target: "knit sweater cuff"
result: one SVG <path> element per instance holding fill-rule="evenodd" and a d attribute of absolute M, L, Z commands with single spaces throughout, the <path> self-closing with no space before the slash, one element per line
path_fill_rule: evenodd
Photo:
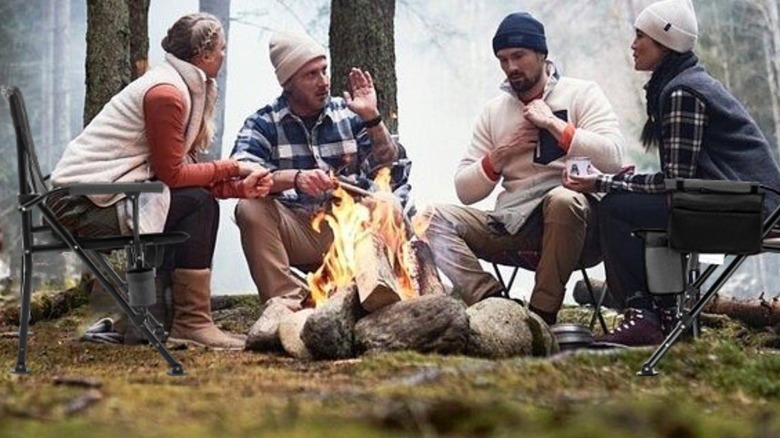
<path fill-rule="evenodd" d="M 570 148 L 576 129 L 572 123 L 568 123 L 566 127 L 559 140 L 559 144 L 563 150 L 567 152 Z"/>
<path fill-rule="evenodd" d="M 489 155 L 485 155 L 481 161 L 481 165 L 483 170 L 488 177 L 494 182 L 499 180 L 501 175 L 500 173 L 496 172 L 494 168 L 490 159 Z"/>

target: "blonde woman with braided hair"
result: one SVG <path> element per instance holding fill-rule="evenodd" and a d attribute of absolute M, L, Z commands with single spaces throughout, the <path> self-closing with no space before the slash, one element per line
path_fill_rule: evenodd
<path fill-rule="evenodd" d="M 144 233 L 183 231 L 191 236 L 184 244 L 166 249 L 164 260 L 158 271 L 158 284 L 170 283 L 173 299 L 173 315 L 170 325 L 170 339 L 218 349 L 243 349 L 243 337 L 222 332 L 212 323 L 210 307 L 210 271 L 218 228 L 219 210 L 216 198 L 259 198 L 267 195 L 272 183 L 269 171 L 259 165 L 230 159 L 198 163 L 198 152 L 209 146 L 213 136 L 213 117 L 217 94 L 215 80 L 225 57 L 226 42 L 221 23 L 212 14 L 196 13 L 183 16 L 171 26 L 161 44 L 166 53 L 164 62 L 130 84 L 110 100 L 79 136 L 70 142 L 52 174 L 54 186 L 82 182 L 121 182 L 159 180 L 167 186 L 164 194 L 142 194 L 139 230 Z M 62 196 L 51 200 L 50 205 L 63 223 L 77 235 L 100 236 L 128 232 L 132 227 L 129 203 L 120 196 Z M 165 322 L 167 316 L 161 303 L 153 312 Z"/>

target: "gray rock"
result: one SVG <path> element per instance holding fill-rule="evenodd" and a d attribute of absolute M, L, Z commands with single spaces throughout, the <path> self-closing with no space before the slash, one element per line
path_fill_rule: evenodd
<path fill-rule="evenodd" d="M 261 315 L 251 328 L 246 341 L 246 349 L 256 351 L 281 351 L 282 347 L 278 331 L 280 320 L 294 312 L 291 309 L 280 302 L 272 300 L 265 304 L 261 311 Z"/>
<path fill-rule="evenodd" d="M 354 328 L 358 319 L 366 314 L 360 305 L 356 287 L 353 285 L 338 292 L 332 296 L 321 306 L 315 309 L 314 313 L 307 319 L 301 334 L 301 338 L 314 359 L 341 359 L 355 357 L 354 345 Z"/>
<path fill-rule="evenodd" d="M 503 358 L 515 356 L 529 356 L 533 354 L 534 338 L 534 333 L 529 326 L 529 312 L 521 305 L 514 301 L 501 298 L 488 298 L 469 307 L 466 312 L 469 318 L 469 330 L 467 354 L 480 357 L 493 358 Z"/>
<path fill-rule="evenodd" d="M 301 333 L 306 322 L 310 315 L 314 313 L 314 309 L 310 308 L 306 308 L 286 316 L 282 318 L 279 324 L 279 338 L 284 349 L 290 356 L 300 359 L 310 359 L 312 356 L 301 338 Z"/>
<path fill-rule="evenodd" d="M 372 352 L 392 350 L 412 350 L 424 353 L 458 354 L 464 352 L 467 342 L 468 322 L 465 303 L 445 295 L 433 294 L 392 304 L 359 320 L 355 327 L 355 346 L 358 352 Z"/>
<path fill-rule="evenodd" d="M 533 339 L 532 352 L 533 356 L 547 357 L 557 353 L 561 350 L 560 349 L 556 339 L 549 326 L 536 314 L 534 312 L 528 311 L 529 318 L 528 322 L 528 326 L 533 334 Z"/>
<path fill-rule="evenodd" d="M 514 356 L 549 356 L 559 351 L 559 347 L 552 332 L 549 327 L 539 316 L 513 301 L 500 298 L 489 298 L 470 307 L 467 311 L 470 323 L 469 338 L 467 353 L 475 356 L 491 358 L 502 358 Z"/>

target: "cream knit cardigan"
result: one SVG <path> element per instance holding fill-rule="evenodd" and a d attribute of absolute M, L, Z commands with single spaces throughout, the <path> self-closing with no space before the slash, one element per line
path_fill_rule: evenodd
<path fill-rule="evenodd" d="M 170 83 L 181 91 L 185 109 L 185 120 L 189 120 L 185 133 L 186 149 L 190 150 L 201 126 L 207 95 L 213 92 L 204 71 L 167 53 L 165 62 L 149 71 L 126 87 L 111 99 L 80 134 L 69 143 L 61 159 L 52 173 L 52 182 L 55 187 L 74 183 L 135 182 L 147 181 L 153 178 L 150 162 L 150 148 L 147 140 L 143 107 L 144 96 L 153 86 Z M 162 232 L 170 202 L 170 194 L 167 188 L 163 194 L 142 194 L 140 198 L 141 210 L 139 232 Z M 124 195 L 90 195 L 89 199 L 100 207 L 117 206 L 122 232 L 131 229 L 130 202 L 118 202 L 124 200 Z"/>
<path fill-rule="evenodd" d="M 534 163 L 534 149 L 528 149 L 505 164 L 499 181 L 492 181 L 482 168 L 481 161 L 504 137 L 528 122 L 523 115 L 524 105 L 506 81 L 502 86 L 503 93 L 487 103 L 478 120 L 471 143 L 456 172 L 455 185 L 458 198 L 465 204 L 472 204 L 486 198 L 500 182 L 503 191 L 498 195 L 494 210 L 488 213 L 492 219 L 502 224 L 511 235 L 517 232 L 548 191 L 560 185 L 566 156 L 547 164 Z M 574 125 L 576 130 L 567 154 L 571 156 L 585 156 L 590 158 L 595 167 L 603 172 L 612 173 L 619 171 L 622 160 L 623 141 L 617 118 L 608 100 L 596 83 L 572 78 L 554 78 L 554 65 L 548 63 L 550 77 L 541 96 L 553 111 L 566 110 L 568 114 L 568 121 Z"/>

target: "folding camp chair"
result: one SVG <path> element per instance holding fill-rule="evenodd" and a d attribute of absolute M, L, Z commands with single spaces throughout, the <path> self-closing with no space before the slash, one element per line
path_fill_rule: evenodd
<path fill-rule="evenodd" d="M 749 255 L 765 252 L 780 252 L 777 224 L 780 220 L 780 206 L 764 220 L 762 212 L 764 193 L 768 191 L 780 195 L 780 191 L 754 182 L 742 182 L 687 179 L 676 179 L 666 181 L 667 189 L 672 191 L 672 200 L 669 227 L 653 238 L 645 239 L 646 268 L 648 277 L 648 287 L 651 293 L 683 293 L 694 302 L 686 309 L 682 309 L 678 323 L 638 372 L 640 376 L 657 376 L 655 367 L 685 331 L 692 328 L 703 309 Z M 718 270 L 719 265 L 710 265 L 698 275 L 691 275 L 691 269 L 699 269 L 698 253 L 725 253 L 729 261 L 723 265 L 720 273 L 704 293 L 700 293 L 704 283 Z"/>
<path fill-rule="evenodd" d="M 0 91 L 9 101 L 17 142 L 19 193 L 18 199 L 22 222 L 22 252 L 21 304 L 18 353 L 16 365 L 12 372 L 18 374 L 28 374 L 26 359 L 30 318 L 30 303 L 32 291 L 33 253 L 59 251 L 72 251 L 80 258 L 127 315 L 130 322 L 136 327 L 171 366 L 169 375 L 185 375 L 184 370 L 180 362 L 175 359 L 160 340 L 165 334 L 163 327 L 148 311 L 147 307 L 153 304 L 156 298 L 154 279 L 156 270 L 146 255 L 155 253 L 160 246 L 184 242 L 189 236 L 185 233 L 138 234 L 138 200 L 140 193 L 164 191 L 164 184 L 157 182 L 135 183 L 108 183 L 78 184 L 50 189 L 46 184 L 38 163 L 22 95 L 18 88 L 2 86 Z M 60 224 L 52 211 L 46 204 L 46 200 L 55 193 L 75 195 L 110 194 L 125 194 L 133 205 L 134 234 L 95 238 L 76 237 Z M 128 268 L 126 272 L 126 281 L 122 280 L 101 254 L 115 249 L 126 249 L 128 256 Z M 32 222 L 42 219 L 38 226 Z"/>
<path fill-rule="evenodd" d="M 535 271 L 539 261 L 540 256 L 537 251 L 520 251 L 515 253 L 505 254 L 491 261 L 496 276 L 502 288 L 502 296 L 509 299 L 509 294 L 519 269 L 523 269 Z M 608 292 L 606 288 L 606 281 L 602 286 L 598 296 L 594 293 L 594 288 L 587 273 L 586 269 L 597 265 L 602 260 L 586 260 L 583 258 L 580 262 L 580 271 L 592 303 L 594 303 L 594 311 L 589 326 L 592 331 L 594 329 L 597 319 L 604 333 L 607 333 L 607 326 L 601 311 L 601 307 L 605 297 Z M 513 270 L 506 281 L 501 274 L 500 265 L 510 266 Z"/>

